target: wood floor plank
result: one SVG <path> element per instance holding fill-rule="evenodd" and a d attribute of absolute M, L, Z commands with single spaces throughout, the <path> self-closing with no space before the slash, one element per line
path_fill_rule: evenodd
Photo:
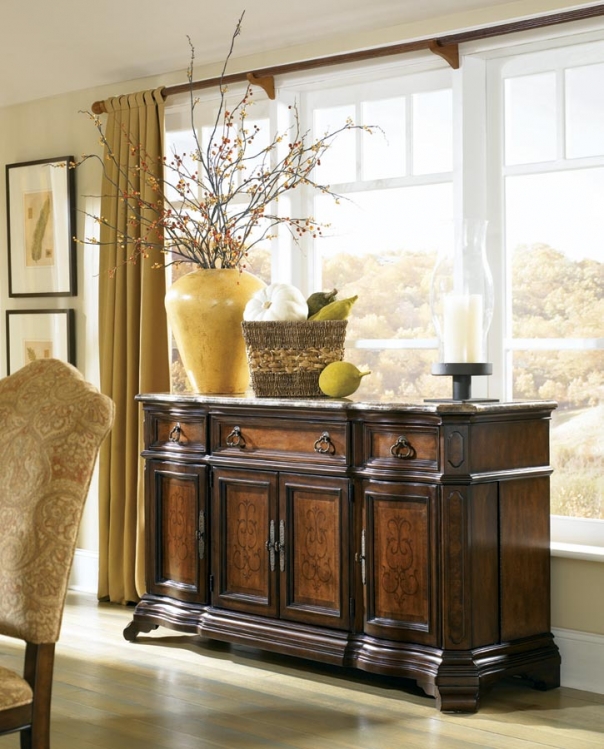
<path fill-rule="evenodd" d="M 522 684 L 503 682 L 485 694 L 480 711 L 472 715 L 443 715 L 436 710 L 434 700 L 424 695 L 413 683 L 342 670 L 181 635 L 162 628 L 132 644 L 123 639 L 122 630 L 129 623 L 133 609 L 97 603 L 92 596 L 69 593 L 62 635 L 57 649 L 52 716 L 52 749 L 305 749 L 522 749 L 602 749 L 604 745 L 604 696 L 567 689 L 537 692 Z M 20 670 L 23 648 L 18 641 L 0 637 L 0 665 Z M 0 749 L 19 749 L 18 735 L 0 737 Z"/>

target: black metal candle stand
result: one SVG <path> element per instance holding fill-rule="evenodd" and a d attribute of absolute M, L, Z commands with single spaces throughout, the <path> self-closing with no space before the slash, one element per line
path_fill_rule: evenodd
<path fill-rule="evenodd" d="M 436 376 L 452 376 L 452 399 L 425 399 L 425 402 L 497 402 L 498 399 L 476 398 L 471 398 L 471 384 L 472 376 L 492 375 L 492 363 L 434 363 L 432 366 L 432 374 Z"/>

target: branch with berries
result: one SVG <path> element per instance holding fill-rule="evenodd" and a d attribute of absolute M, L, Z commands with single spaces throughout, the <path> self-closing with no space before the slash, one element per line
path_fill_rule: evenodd
<path fill-rule="evenodd" d="M 132 155 L 131 165 L 124 166 L 107 140 L 100 117 L 90 114 L 104 150 L 104 158 L 94 154 L 84 155 L 70 166 L 75 167 L 90 159 L 97 159 L 102 165 L 106 184 L 110 184 L 125 206 L 127 221 L 125 229 L 111 225 L 105 217 L 83 212 L 100 224 L 112 228 L 117 234 L 117 241 L 127 252 L 127 263 L 147 257 L 151 248 L 159 248 L 167 255 L 167 262 L 191 262 L 202 268 L 242 268 L 249 252 L 260 243 L 275 237 L 277 226 L 285 225 L 296 242 L 305 234 L 320 236 L 323 227 L 311 217 L 281 215 L 278 209 L 279 198 L 302 185 L 332 196 L 337 202 L 340 198 L 328 185 L 317 182 L 314 176 L 323 156 L 335 138 L 345 131 L 362 130 L 371 133 L 374 128 L 355 124 L 349 119 L 340 127 L 315 140 L 309 140 L 309 132 L 301 133 L 298 107 L 291 106 L 292 124 L 287 131 L 274 135 L 267 146 L 258 146 L 259 126 L 248 124 L 249 108 L 254 104 L 252 87 L 248 86 L 242 97 L 229 109 L 227 102 L 227 88 L 221 83 L 218 110 L 209 138 L 202 146 L 195 126 L 194 111 L 199 102 L 190 90 L 192 152 L 172 154 L 156 159 L 149 156 L 142 144 L 134 142 L 127 131 L 123 129 L 123 138 Z M 221 76 L 223 81 L 236 39 L 241 32 L 242 15 L 233 34 Z M 193 80 L 194 48 L 189 38 L 191 58 L 187 74 L 190 85 Z M 83 244 L 102 244 L 96 238 L 79 240 Z"/>

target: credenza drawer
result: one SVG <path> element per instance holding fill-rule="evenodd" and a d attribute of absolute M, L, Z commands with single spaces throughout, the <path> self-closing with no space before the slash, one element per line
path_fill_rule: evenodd
<path fill-rule="evenodd" d="M 145 446 L 147 450 L 164 452 L 167 450 L 171 452 L 186 454 L 190 453 L 201 454 L 206 452 L 207 438 L 206 416 L 202 413 L 183 412 L 182 416 L 175 410 L 168 411 L 147 411 L 145 418 Z"/>
<path fill-rule="evenodd" d="M 349 425 L 345 422 L 284 418 L 249 418 L 237 416 L 230 417 L 222 416 L 212 416 L 211 450 L 213 455 L 234 456 L 241 459 L 252 458 L 264 458 L 272 460 L 294 462 L 310 462 L 317 464 L 347 465 L 350 461 L 349 450 Z"/>
<path fill-rule="evenodd" d="M 429 471 L 438 469 L 439 459 L 439 431 L 437 427 L 420 427 L 401 424 L 377 424 L 365 423 L 363 430 L 363 461 L 365 465 L 370 466 L 391 468 L 395 466 L 403 469 L 422 470 Z"/>

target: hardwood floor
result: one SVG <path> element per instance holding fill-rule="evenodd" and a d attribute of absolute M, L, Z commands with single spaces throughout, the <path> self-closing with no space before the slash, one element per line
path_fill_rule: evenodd
<path fill-rule="evenodd" d="M 120 633 L 130 620 L 130 609 L 97 603 L 93 596 L 70 593 L 56 659 L 52 721 L 52 749 L 255 749 L 261 747 L 271 749 L 512 749 L 601 749 L 604 745 L 604 696 L 563 688 L 544 693 L 514 682 L 498 684 L 484 696 L 479 713 L 471 715 L 443 715 L 435 710 L 433 701 L 409 682 L 400 682 L 279 657 L 178 635 L 162 628 L 132 644 L 125 641 Z M 18 642 L 0 637 L 0 666 L 20 668 L 21 648 Z M 17 734 L 0 738 L 0 749 L 17 749 L 20 743 Z"/>

